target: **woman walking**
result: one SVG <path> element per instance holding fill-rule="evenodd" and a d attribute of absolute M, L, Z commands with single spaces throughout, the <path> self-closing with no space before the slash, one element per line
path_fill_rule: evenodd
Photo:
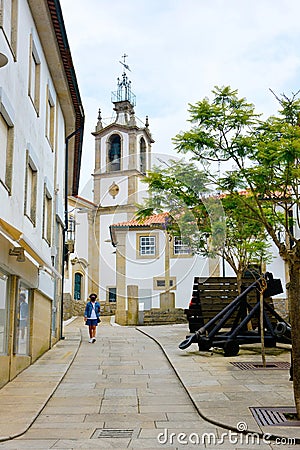
<path fill-rule="evenodd" d="M 89 343 L 94 343 L 96 340 L 96 328 L 98 324 L 100 321 L 100 306 L 99 302 L 96 301 L 97 295 L 98 294 L 93 293 L 89 295 L 90 300 L 86 305 L 84 316 L 84 319 L 85 323 L 89 328 L 89 337 L 90 335 Z"/>

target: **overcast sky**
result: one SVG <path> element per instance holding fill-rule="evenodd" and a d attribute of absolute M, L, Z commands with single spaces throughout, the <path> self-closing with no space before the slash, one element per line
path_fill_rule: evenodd
<path fill-rule="evenodd" d="M 135 109 L 136 114 L 142 121 L 149 115 L 150 129 L 154 137 L 153 152 L 172 154 L 173 148 L 171 139 L 179 132 L 189 128 L 187 108 L 189 103 L 194 103 L 211 93 L 214 86 L 228 85 L 239 90 L 239 95 L 256 104 L 257 110 L 267 116 L 276 113 L 278 104 L 269 89 L 289 95 L 300 90 L 300 0 L 295 0 L 60 0 L 70 47 L 86 117 L 81 177 L 81 187 L 87 182 L 94 168 L 94 139 L 91 133 L 95 128 L 99 107 L 103 118 L 112 116 L 111 91 L 116 91 L 117 79 L 122 74 L 121 57 L 125 52 L 128 56 L 127 63 L 132 70 L 128 73 L 137 101 Z"/>

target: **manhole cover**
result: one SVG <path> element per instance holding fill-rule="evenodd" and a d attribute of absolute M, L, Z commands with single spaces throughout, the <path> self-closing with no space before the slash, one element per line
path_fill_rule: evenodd
<path fill-rule="evenodd" d="M 134 430 L 132 429 L 108 429 L 103 428 L 105 429 L 96 429 L 91 438 L 93 439 L 102 438 L 113 438 L 111 439 L 120 438 L 131 438 Z"/>
<path fill-rule="evenodd" d="M 242 370 L 257 370 L 276 369 L 274 370 L 282 369 L 280 370 L 286 369 L 290 369 L 290 363 L 281 361 L 279 362 L 266 363 L 266 367 L 264 367 L 262 363 L 250 362 L 231 362 L 231 364 L 238 368 Z"/>
<path fill-rule="evenodd" d="M 294 420 L 289 420 L 289 416 L 292 416 L 296 414 L 296 409 L 293 407 L 250 407 L 251 412 L 257 423 L 261 426 L 300 426 L 300 421 Z"/>

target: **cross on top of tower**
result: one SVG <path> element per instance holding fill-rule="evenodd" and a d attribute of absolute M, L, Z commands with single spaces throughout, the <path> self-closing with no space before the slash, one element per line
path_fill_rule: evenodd
<path fill-rule="evenodd" d="M 124 54 L 121 58 L 123 59 L 123 63 L 122 61 L 118 61 L 123 65 L 124 69 L 128 69 L 127 70 L 131 71 L 131 70 L 127 64 L 126 63 L 126 59 L 128 56 L 128 55 L 124 53 Z"/>
<path fill-rule="evenodd" d="M 123 65 L 124 69 L 122 76 L 122 80 L 121 81 L 119 77 L 117 80 L 117 91 L 112 93 L 112 102 L 114 103 L 126 101 L 129 101 L 132 106 L 135 106 L 135 95 L 131 90 L 131 82 L 128 78 L 125 69 L 129 71 L 131 71 L 129 67 L 126 63 L 126 58 L 129 56 L 125 53 L 120 57 L 124 60 L 122 61 L 118 61 Z"/>

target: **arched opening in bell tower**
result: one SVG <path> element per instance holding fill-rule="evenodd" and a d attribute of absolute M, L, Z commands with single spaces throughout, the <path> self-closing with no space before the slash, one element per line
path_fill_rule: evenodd
<path fill-rule="evenodd" d="M 108 165 L 109 171 L 119 171 L 121 168 L 121 139 L 119 135 L 115 134 L 114 134 L 109 138 L 108 153 Z"/>
<path fill-rule="evenodd" d="M 142 137 L 141 136 L 140 143 L 140 172 L 145 173 L 146 173 L 146 168 L 147 170 L 146 163 L 146 143 L 144 138 Z"/>

